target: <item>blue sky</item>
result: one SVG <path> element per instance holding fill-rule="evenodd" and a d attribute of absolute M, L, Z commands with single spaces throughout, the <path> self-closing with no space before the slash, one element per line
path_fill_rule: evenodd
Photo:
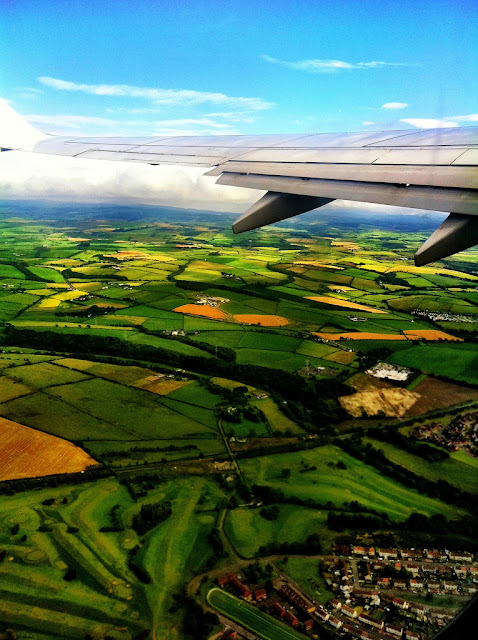
<path fill-rule="evenodd" d="M 478 125 L 478 13 L 476 0 L 273 0 L 129 0 L 4 0 L 0 5 L 0 96 L 37 128 L 48 133 L 86 135 L 176 135 L 320 132 L 446 126 Z M 136 202 L 239 211 L 259 197 L 257 192 L 218 186 L 195 169 L 80 160 L 9 152 L 0 156 L 0 193 L 7 198 Z"/>
<path fill-rule="evenodd" d="M 472 116 L 478 112 L 478 46 L 476 1 L 392 0 L 247 1 L 108 1 L 19 0 L 2 3 L 2 70 L 0 94 L 39 128 L 51 132 L 74 132 L 114 134 L 195 133 L 262 133 L 308 131 L 345 131 L 365 129 L 429 126 L 436 120 L 447 126 L 474 124 Z"/>

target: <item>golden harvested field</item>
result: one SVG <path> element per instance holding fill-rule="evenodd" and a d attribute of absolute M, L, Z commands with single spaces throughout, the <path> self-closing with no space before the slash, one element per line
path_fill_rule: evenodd
<path fill-rule="evenodd" d="M 233 316 L 236 321 L 240 323 L 252 324 L 256 325 L 273 327 L 276 326 L 284 326 L 288 324 L 288 320 L 284 317 L 273 315 L 240 314 Z"/>
<path fill-rule="evenodd" d="M 316 335 L 321 338 L 328 340 L 352 339 L 353 340 L 406 340 L 407 338 L 401 334 L 386 334 L 363 332 L 340 333 L 334 334 L 317 332 L 312 335 Z"/>
<path fill-rule="evenodd" d="M 359 245 L 353 242 L 340 241 L 336 240 L 332 240 L 331 242 L 331 246 L 339 248 L 347 251 L 348 250 L 357 250 L 360 248 Z"/>
<path fill-rule="evenodd" d="M 2 444 L 0 451 L 0 481 L 65 473 L 73 473 L 82 471 L 89 466 L 99 464 L 80 448 L 69 442 L 4 418 L 0 418 L 0 437 Z"/>
<path fill-rule="evenodd" d="M 353 291 L 357 290 L 355 288 L 344 285 L 327 285 L 329 289 L 334 290 L 334 291 L 339 289 L 343 291 Z"/>
<path fill-rule="evenodd" d="M 93 366 L 94 363 L 92 361 L 84 360 L 73 358 L 60 358 L 62 359 L 55 360 L 54 363 L 55 364 L 82 371 L 86 370 Z"/>
<path fill-rule="evenodd" d="M 153 375 L 133 383 L 132 386 L 140 388 L 159 395 L 166 395 L 186 385 L 191 384 L 191 381 L 182 381 L 171 379 L 159 379 Z"/>
<path fill-rule="evenodd" d="M 410 265 L 405 265 L 401 264 L 392 266 L 386 272 L 392 272 L 396 271 L 412 273 L 420 275 L 446 275 L 462 279 L 473 280 L 477 280 L 478 276 L 444 268 L 422 267 L 418 267 Z"/>
<path fill-rule="evenodd" d="M 332 353 L 322 357 L 326 360 L 342 364 L 350 364 L 357 357 L 355 353 L 346 351 L 339 350 Z"/>
<path fill-rule="evenodd" d="M 333 297 L 329 296 L 308 296 L 305 298 L 315 301 L 331 305 L 343 307 L 351 309 L 380 314 L 387 314 L 387 311 L 381 310 L 371 307 L 355 303 L 348 300 Z"/>
<path fill-rule="evenodd" d="M 422 339 L 431 341 L 438 340 L 454 341 L 463 342 L 463 339 L 456 337 L 439 330 L 403 330 L 405 335 L 409 340 Z"/>
<path fill-rule="evenodd" d="M 143 259 L 154 261 L 168 262 L 177 261 L 174 257 L 165 255 L 151 254 L 146 252 L 131 250 L 121 250 L 116 253 L 112 254 L 105 254 L 105 257 L 115 258 L 120 260 Z"/>
<path fill-rule="evenodd" d="M 217 308 L 206 305 L 188 304 L 177 307 L 173 311 L 186 314 L 200 316 L 209 318 L 214 319 L 223 319 L 227 317 L 227 314 Z"/>
<path fill-rule="evenodd" d="M 340 397 L 339 401 L 342 407 L 353 417 L 358 418 L 365 416 L 373 416 L 380 415 L 380 411 L 388 417 L 401 417 L 419 400 L 420 396 L 417 392 L 395 388 L 389 389 L 371 389 L 358 392 L 349 396 Z"/>

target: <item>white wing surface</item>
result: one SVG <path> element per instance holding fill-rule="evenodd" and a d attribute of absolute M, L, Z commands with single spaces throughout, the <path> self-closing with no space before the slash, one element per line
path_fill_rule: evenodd
<path fill-rule="evenodd" d="M 415 257 L 416 265 L 423 265 L 478 244 L 478 127 L 440 129 L 384 131 L 336 134 L 332 133 L 252 136 L 244 135 L 164 137 L 99 137 L 51 136 L 38 132 L 29 125 L 16 142 L 2 120 L 0 127 L 0 142 L 3 151 L 12 149 L 81 158 L 160 164 L 177 164 L 214 168 L 205 175 L 217 176 L 219 184 L 267 190 L 266 194 L 234 223 L 233 230 L 237 233 L 253 229 L 312 210 L 336 199 L 340 199 L 448 212 L 449 217 L 418 251 Z"/>

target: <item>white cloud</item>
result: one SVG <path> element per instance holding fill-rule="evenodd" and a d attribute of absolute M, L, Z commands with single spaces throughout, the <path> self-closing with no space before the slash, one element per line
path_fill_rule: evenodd
<path fill-rule="evenodd" d="M 82 84 L 43 76 L 38 78 L 41 84 L 57 90 L 83 93 L 102 96 L 122 96 L 148 99 L 157 104 L 187 106 L 207 103 L 232 105 L 250 110 L 257 111 L 268 109 L 272 107 L 273 103 L 267 102 L 259 98 L 251 97 L 235 97 L 220 93 L 198 91 L 139 87 L 128 85 L 112 85 L 104 84 L 98 85 Z"/>
<path fill-rule="evenodd" d="M 4 199 L 44 200 L 82 202 L 141 203 L 220 211 L 242 212 L 263 195 L 261 191 L 215 185 L 215 178 L 201 176 L 207 169 L 172 166 L 152 166 L 141 164 L 89 160 L 10 151 L 0 154 L 0 191 Z"/>
<path fill-rule="evenodd" d="M 451 116 L 450 119 L 451 120 L 459 122 L 478 122 L 478 114 L 468 114 L 470 115 L 465 115 Z"/>
<path fill-rule="evenodd" d="M 382 105 L 381 108 L 385 109 L 394 110 L 399 110 L 408 107 L 408 103 L 396 102 L 390 102 Z"/>
<path fill-rule="evenodd" d="M 362 69 L 377 68 L 389 66 L 408 66 L 403 63 L 392 63 L 381 61 L 374 61 L 353 63 L 339 60 L 313 59 L 309 59 L 297 61 L 286 61 L 275 58 L 268 55 L 261 56 L 265 61 L 292 69 L 304 71 L 312 73 L 331 73 L 344 70 Z"/>
<path fill-rule="evenodd" d="M 459 126 L 457 122 L 445 119 L 421 118 L 409 118 L 405 119 L 400 119 L 400 122 L 406 123 L 418 128 L 428 129 L 429 128 L 450 128 Z"/>
<path fill-rule="evenodd" d="M 362 124 L 364 126 L 370 126 L 374 124 L 376 124 L 372 121 L 363 121 Z"/>

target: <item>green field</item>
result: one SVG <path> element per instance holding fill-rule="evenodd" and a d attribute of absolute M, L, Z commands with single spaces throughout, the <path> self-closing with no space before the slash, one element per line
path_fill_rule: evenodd
<path fill-rule="evenodd" d="M 298 640 L 305 637 L 271 616 L 262 612 L 256 607 L 244 601 L 239 599 L 228 593 L 217 588 L 213 588 L 209 592 L 207 596 L 208 603 L 223 614 L 232 619 L 264 640 Z"/>
<path fill-rule="evenodd" d="M 377 449 L 381 449 L 385 454 L 389 460 L 404 467 L 417 474 L 434 481 L 438 481 L 444 479 L 451 484 L 466 491 L 473 493 L 478 493 L 478 465 L 475 467 L 462 462 L 451 456 L 450 459 L 440 462 L 428 462 L 422 458 L 389 443 L 365 437 L 364 441 L 370 443 Z"/>
<path fill-rule="evenodd" d="M 382 475 L 373 468 L 352 457 L 333 445 L 328 445 L 307 451 L 264 456 L 241 462 L 241 468 L 251 484 L 265 485 L 279 489 L 287 496 L 292 496 L 303 499 L 312 499 L 321 504 L 331 501 L 338 507 L 345 502 L 356 500 L 362 505 L 388 514 L 392 520 L 405 519 L 415 510 L 428 515 L 439 513 L 451 518 L 463 513 L 461 510 L 407 488 Z M 291 473 L 290 478 L 283 478 L 282 469 L 290 469 Z M 303 462 L 317 469 L 304 472 Z M 340 461 L 346 465 L 346 470 L 339 469 L 334 465 Z"/>
<path fill-rule="evenodd" d="M 235 509 L 229 512 L 225 525 L 225 530 L 231 542 L 241 557 L 252 558 L 258 553 L 260 547 L 270 544 L 276 545 L 284 543 L 305 542 L 308 536 L 315 533 L 325 534 L 328 538 L 325 522 L 327 517 L 327 511 L 319 511 L 293 505 L 281 505 L 278 519 L 271 521 L 264 519 L 260 514 L 260 509 Z"/>
<path fill-rule="evenodd" d="M 464 346 L 437 345 L 410 347 L 393 354 L 388 358 L 388 362 L 418 369 L 424 372 L 476 385 L 478 384 L 478 347 L 473 344 Z"/>

